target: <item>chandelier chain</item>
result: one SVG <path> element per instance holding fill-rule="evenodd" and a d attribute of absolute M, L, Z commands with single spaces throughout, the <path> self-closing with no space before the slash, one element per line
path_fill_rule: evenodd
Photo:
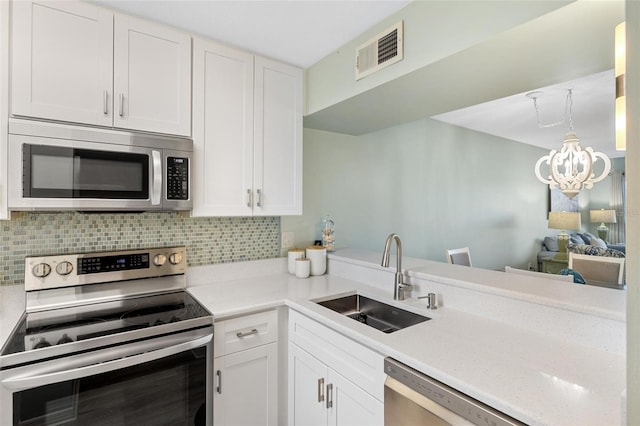
<path fill-rule="evenodd" d="M 566 121 L 567 115 L 569 118 L 569 130 L 573 132 L 572 109 L 573 102 L 572 99 L 572 89 L 568 89 L 566 97 L 565 106 L 565 110 L 562 119 L 556 122 L 545 124 L 541 122 L 538 104 L 537 101 L 537 97 L 532 97 L 534 106 L 536 113 L 537 123 L 539 128 L 545 128 L 554 127 L 562 124 Z"/>

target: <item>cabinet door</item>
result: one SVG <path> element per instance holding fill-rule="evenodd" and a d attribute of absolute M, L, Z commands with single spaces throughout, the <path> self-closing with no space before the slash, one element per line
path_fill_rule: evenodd
<path fill-rule="evenodd" d="M 254 215 L 289 215 L 302 214 L 302 73 L 300 69 L 256 56 L 255 63 L 254 176 L 254 187 L 256 194 L 256 202 L 254 208 Z"/>
<path fill-rule="evenodd" d="M 328 379 L 331 387 L 327 392 L 327 398 L 330 400 L 329 419 L 328 425 L 345 426 L 384 426 L 384 404 L 339 374 L 330 369 Z"/>
<path fill-rule="evenodd" d="M 191 134 L 191 40 L 190 35 L 164 26 L 128 16 L 117 14 L 115 18 L 114 39 L 114 127 L 188 136 Z"/>
<path fill-rule="evenodd" d="M 214 424 L 218 426 L 225 426 L 232 425 L 237 426 L 278 425 L 278 411 L 277 397 L 278 393 L 277 356 L 277 342 L 262 346 L 217 358 L 214 362 L 217 376 L 214 393 Z"/>
<path fill-rule="evenodd" d="M 288 390 L 289 406 L 289 424 L 296 425 L 312 426 L 317 425 L 326 426 L 328 417 L 326 387 L 328 369 L 324 364 L 291 342 L 289 352 L 289 386 Z"/>
<path fill-rule="evenodd" d="M 193 216 L 249 216 L 253 213 L 250 201 L 253 189 L 253 55 L 212 42 L 194 39 L 193 121 L 194 153 L 194 176 L 193 181 L 194 195 Z"/>
<path fill-rule="evenodd" d="M 97 125 L 112 125 L 113 14 L 109 11 L 84 2 L 43 2 L 17 1 L 12 3 L 13 13 L 12 38 L 12 91 L 11 114 L 18 116 L 25 116 Z"/>

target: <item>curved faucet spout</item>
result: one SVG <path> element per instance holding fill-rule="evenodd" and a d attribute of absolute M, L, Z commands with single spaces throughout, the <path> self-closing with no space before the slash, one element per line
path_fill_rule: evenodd
<path fill-rule="evenodd" d="M 393 233 L 387 237 L 385 244 L 381 266 L 384 267 L 389 267 L 389 263 L 391 246 L 392 241 L 396 241 L 396 270 L 394 282 L 394 300 L 404 300 L 405 296 L 405 290 L 410 290 L 411 285 L 403 283 L 402 268 L 401 269 L 402 255 L 402 246 L 400 238 L 397 234 Z"/>

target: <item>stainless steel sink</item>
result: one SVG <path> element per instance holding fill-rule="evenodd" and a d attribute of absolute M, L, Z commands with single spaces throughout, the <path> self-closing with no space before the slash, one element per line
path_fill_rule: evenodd
<path fill-rule="evenodd" d="M 320 305 L 342 314 L 386 333 L 390 333 L 425 321 L 430 320 L 430 318 L 392 306 L 358 294 L 317 302 Z"/>

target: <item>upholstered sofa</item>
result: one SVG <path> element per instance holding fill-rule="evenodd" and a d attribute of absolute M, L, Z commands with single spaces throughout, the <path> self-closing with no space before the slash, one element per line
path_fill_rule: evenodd
<path fill-rule="evenodd" d="M 570 240 L 567 246 L 568 250 L 579 253 L 615 257 L 624 257 L 626 252 L 626 248 L 624 244 L 608 244 L 591 233 L 576 233 L 570 234 Z M 557 236 L 550 237 L 545 237 L 542 242 L 542 247 L 537 255 L 538 271 L 542 271 L 542 262 L 546 259 L 552 258 L 559 252 Z"/>

